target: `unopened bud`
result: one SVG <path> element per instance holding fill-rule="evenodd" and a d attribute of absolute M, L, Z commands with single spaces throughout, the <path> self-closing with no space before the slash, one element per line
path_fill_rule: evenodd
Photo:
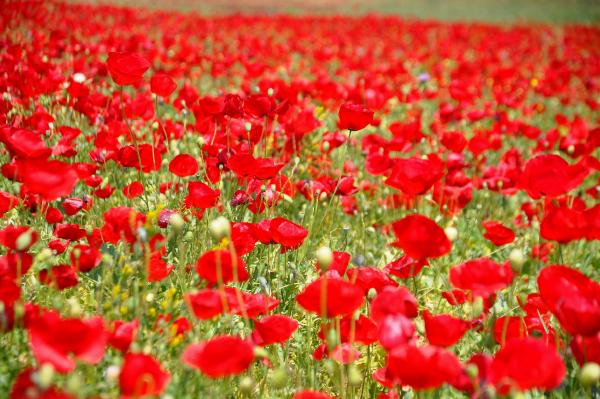
<path fill-rule="evenodd" d="M 178 213 L 173 213 L 169 218 L 168 224 L 172 226 L 174 231 L 178 233 L 181 232 L 185 224 L 185 222 L 182 216 Z"/>
<path fill-rule="evenodd" d="M 589 387 L 596 384 L 600 381 L 600 365 L 593 362 L 589 362 L 584 364 L 579 373 L 579 380 L 582 385 L 586 387 Z"/>
<path fill-rule="evenodd" d="M 353 364 L 349 366 L 348 375 L 348 381 L 351 386 L 360 386 L 363 380 L 363 376 L 357 366 Z"/>
<path fill-rule="evenodd" d="M 276 389 L 280 389 L 285 387 L 287 384 L 288 379 L 288 375 L 287 371 L 283 368 L 279 368 L 279 369 L 273 371 L 270 377 L 270 381 L 271 385 L 272 386 Z"/>
<path fill-rule="evenodd" d="M 210 223 L 209 228 L 212 235 L 215 240 L 219 241 L 226 237 L 229 237 L 231 233 L 231 226 L 229 221 L 223 216 L 219 216 Z"/>
<path fill-rule="evenodd" d="M 450 240 L 452 242 L 456 240 L 458 236 L 458 231 L 455 227 L 451 226 L 444 228 L 444 231 L 449 241 Z"/>
<path fill-rule="evenodd" d="M 18 251 L 22 251 L 25 250 L 31 245 L 32 241 L 32 230 L 28 230 L 19 235 L 15 243 L 15 246 Z"/>
<path fill-rule="evenodd" d="M 332 250 L 328 247 L 327 246 L 323 246 L 316 250 L 316 258 L 319 264 L 319 265 L 323 271 L 326 271 L 333 262 L 333 254 Z"/>
<path fill-rule="evenodd" d="M 520 272 L 525 261 L 525 258 L 522 251 L 519 249 L 514 249 L 510 252 L 509 257 L 509 259 L 511 263 L 512 270 L 516 273 L 520 273 Z"/>
<path fill-rule="evenodd" d="M 254 380 L 249 376 L 245 376 L 240 379 L 239 384 L 239 390 L 242 395 L 247 395 L 249 396 L 253 392 L 255 385 Z"/>
<path fill-rule="evenodd" d="M 55 372 L 53 365 L 49 363 L 44 363 L 42 365 L 37 373 L 37 377 L 36 382 L 38 386 L 44 390 L 51 386 L 54 378 Z"/>

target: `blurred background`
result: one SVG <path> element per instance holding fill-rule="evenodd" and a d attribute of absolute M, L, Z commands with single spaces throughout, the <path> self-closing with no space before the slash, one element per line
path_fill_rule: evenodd
<path fill-rule="evenodd" d="M 600 25 L 600 0 L 71 0 L 79 3 L 112 4 L 184 11 L 193 11 L 205 14 L 225 14 L 236 13 L 269 14 L 283 13 L 292 14 L 322 14 L 326 15 L 339 14 L 361 15 L 368 13 L 395 14 L 411 17 L 430 19 L 501 22 L 532 21 L 559 23 L 582 23 Z"/>

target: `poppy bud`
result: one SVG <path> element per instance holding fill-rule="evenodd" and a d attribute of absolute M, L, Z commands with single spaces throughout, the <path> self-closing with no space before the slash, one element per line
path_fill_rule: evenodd
<path fill-rule="evenodd" d="M 52 250 L 48 248 L 43 248 L 36 256 L 36 262 L 43 262 L 49 259 L 53 254 L 52 255 Z"/>
<path fill-rule="evenodd" d="M 458 236 L 458 232 L 456 228 L 452 226 L 449 226 L 445 228 L 444 231 L 448 239 L 448 240 L 452 242 L 456 240 Z"/>
<path fill-rule="evenodd" d="M 108 383 L 110 383 L 114 382 L 118 379 L 120 372 L 120 367 L 117 365 L 111 365 L 107 367 L 105 374 L 105 378 Z"/>
<path fill-rule="evenodd" d="M 288 374 L 286 370 L 284 368 L 280 368 L 278 369 L 273 371 L 270 377 L 270 381 L 272 386 L 276 389 L 279 389 L 285 387 L 287 383 L 288 378 Z"/>
<path fill-rule="evenodd" d="M 18 251 L 22 251 L 25 250 L 31 245 L 32 241 L 32 232 L 31 230 L 27 230 L 18 236 L 17 240 L 15 242 L 15 247 Z"/>
<path fill-rule="evenodd" d="M 192 240 L 193 238 L 193 233 L 190 231 L 189 231 L 185 233 L 184 237 L 184 241 L 188 242 Z"/>
<path fill-rule="evenodd" d="M 327 372 L 331 375 L 333 375 L 335 372 L 334 362 L 330 359 L 326 359 L 324 362 L 324 365 Z"/>
<path fill-rule="evenodd" d="M 40 368 L 36 375 L 35 381 L 40 388 L 45 389 L 51 386 L 54 378 L 55 371 L 53 366 L 49 363 L 43 363 Z"/>
<path fill-rule="evenodd" d="M 322 146 L 324 152 L 325 150 L 325 152 L 329 151 L 330 147 L 330 143 L 327 141 L 325 141 Z"/>
<path fill-rule="evenodd" d="M 468 364 L 465 368 L 466 373 L 469 377 L 470 379 L 475 380 L 477 377 L 479 373 L 479 371 L 477 365 L 473 364 Z"/>
<path fill-rule="evenodd" d="M 268 358 L 269 356 L 268 352 L 262 347 L 258 346 L 257 346 L 255 347 L 254 348 L 254 356 L 258 358 Z"/>
<path fill-rule="evenodd" d="M 255 384 L 252 378 L 248 376 L 245 376 L 240 379 L 239 384 L 239 390 L 242 395 L 248 395 L 248 396 L 253 392 Z"/>
<path fill-rule="evenodd" d="M 137 234 L 140 241 L 141 242 L 147 242 L 148 236 L 147 230 L 145 228 L 141 227 L 137 229 Z"/>
<path fill-rule="evenodd" d="M 483 304 L 483 299 L 484 298 L 477 296 L 473 302 L 472 307 L 472 314 L 474 318 L 476 318 L 480 316 L 483 312 L 484 302 Z"/>
<path fill-rule="evenodd" d="M 80 392 L 82 383 L 81 379 L 78 374 L 73 373 L 69 375 L 66 386 L 69 391 L 74 392 Z"/>
<path fill-rule="evenodd" d="M 360 371 L 356 365 L 352 364 L 349 366 L 348 373 L 348 381 L 350 385 L 355 386 L 360 386 L 363 380 L 363 377 Z"/>
<path fill-rule="evenodd" d="M 230 236 L 231 232 L 231 227 L 229 222 L 224 216 L 219 216 L 210 223 L 209 228 L 212 235 L 215 240 L 220 241 L 224 238 Z"/>
<path fill-rule="evenodd" d="M 333 254 L 330 248 L 326 246 L 323 246 L 316 250 L 316 257 L 319 264 L 323 272 L 325 272 L 333 262 Z"/>
<path fill-rule="evenodd" d="M 334 329 L 330 329 L 327 334 L 327 344 L 330 349 L 332 349 L 336 347 L 338 343 L 338 335 L 336 330 Z"/>
<path fill-rule="evenodd" d="M 174 231 L 177 233 L 181 232 L 184 226 L 185 222 L 182 216 L 178 213 L 173 213 L 170 217 L 168 223 L 172 226 Z"/>
<path fill-rule="evenodd" d="M 513 272 L 517 273 L 521 273 L 520 272 L 525 261 L 525 259 L 523 253 L 520 249 L 514 249 L 510 252 L 509 257 L 510 261 Z"/>
<path fill-rule="evenodd" d="M 70 315 L 74 317 L 78 317 L 82 315 L 83 311 L 80 304 L 79 303 L 74 297 L 67 299 L 67 302 L 69 306 L 69 311 Z"/>
<path fill-rule="evenodd" d="M 600 381 L 600 365 L 593 362 L 589 362 L 584 364 L 579 373 L 579 380 L 582 385 L 586 387 L 589 387 L 596 384 Z"/>
<path fill-rule="evenodd" d="M 252 127 L 252 124 L 250 122 L 246 122 L 244 125 L 244 127 L 246 131 L 246 132 L 250 132 Z"/>
<path fill-rule="evenodd" d="M 372 287 L 368 289 L 367 297 L 369 300 L 373 300 L 377 295 L 377 290 L 374 288 Z"/>
<path fill-rule="evenodd" d="M 86 79 L 86 77 L 83 73 L 79 72 L 78 72 L 73 75 L 73 81 L 75 81 L 77 83 L 83 83 Z"/>

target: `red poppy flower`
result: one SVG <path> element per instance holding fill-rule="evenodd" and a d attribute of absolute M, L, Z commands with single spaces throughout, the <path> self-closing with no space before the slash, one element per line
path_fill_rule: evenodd
<path fill-rule="evenodd" d="M 329 357 L 335 361 L 339 364 L 349 364 L 354 362 L 360 358 L 361 353 L 349 343 L 343 343 L 338 345 L 330 352 Z"/>
<path fill-rule="evenodd" d="M 364 299 L 361 288 L 339 278 L 334 278 L 326 276 L 322 276 L 305 287 L 303 291 L 297 295 L 296 300 L 305 310 L 315 313 L 323 317 L 334 317 L 347 315 L 352 313 L 362 306 Z"/>
<path fill-rule="evenodd" d="M 514 241 L 515 237 L 515 233 L 509 228 L 501 224 L 500 222 L 488 220 L 489 221 L 483 221 L 482 225 L 486 231 L 483 237 L 490 241 L 497 246 L 508 244 Z"/>
<path fill-rule="evenodd" d="M 54 236 L 66 240 L 72 241 L 76 241 L 81 239 L 86 236 L 87 233 L 85 229 L 82 229 L 79 225 L 75 224 L 60 224 L 55 226 L 54 231 Z"/>
<path fill-rule="evenodd" d="M 139 144 L 137 147 L 133 145 L 124 146 L 119 150 L 118 157 L 120 164 L 125 167 L 132 167 L 147 173 L 154 171 L 159 170 L 161 166 L 162 157 L 160 151 L 156 148 L 149 144 Z"/>
<path fill-rule="evenodd" d="M 223 304 L 222 291 L 215 289 L 204 289 L 194 293 L 189 293 L 185 295 L 186 302 L 190 307 L 197 318 L 201 320 L 208 320 L 220 314 L 224 311 Z M 225 303 L 227 304 L 227 298 L 225 298 Z"/>
<path fill-rule="evenodd" d="M 175 91 L 177 87 L 177 83 L 168 75 L 163 73 L 158 73 L 151 77 L 150 81 L 151 89 L 152 93 L 164 98 L 168 97 Z"/>
<path fill-rule="evenodd" d="M 563 328 L 568 332 L 575 335 L 591 336 L 600 332 L 600 284 L 589 278 L 579 271 L 562 265 L 554 265 L 543 268 L 538 277 L 538 284 L 540 295 L 547 307 L 558 320 Z"/>
<path fill-rule="evenodd" d="M 298 392 L 293 395 L 292 399 L 336 399 L 336 398 L 325 393 L 317 391 L 308 390 L 304 390 Z"/>
<path fill-rule="evenodd" d="M 20 201 L 19 198 L 18 198 L 11 194 L 3 191 L 0 191 L 0 217 L 4 215 L 4 214 L 18 205 Z"/>
<path fill-rule="evenodd" d="M 547 209 L 540 226 L 540 236 L 546 240 L 556 241 L 560 243 L 565 243 L 584 238 L 588 226 L 587 225 L 588 220 L 583 212 L 564 206 L 558 207 L 551 207 Z"/>
<path fill-rule="evenodd" d="M 408 256 L 406 254 L 400 258 L 387 264 L 385 267 L 386 272 L 392 275 L 402 279 L 406 279 L 417 276 L 428 263 L 426 260 L 415 260 Z"/>
<path fill-rule="evenodd" d="M 588 362 L 592 362 L 600 364 L 600 332 L 590 337 L 577 336 L 573 337 L 570 346 L 572 352 L 578 364 L 581 366 Z"/>
<path fill-rule="evenodd" d="M 0 129 L 0 142 L 4 143 L 9 152 L 16 157 L 24 159 L 27 158 L 47 158 L 53 150 L 49 149 L 43 139 L 43 135 L 27 129 L 12 128 Z"/>
<path fill-rule="evenodd" d="M 75 396 L 70 395 L 63 391 L 53 386 L 47 387 L 41 387 L 36 378 L 35 377 L 37 370 L 29 368 L 20 372 L 14 382 L 10 392 L 9 399 L 75 399 Z"/>
<path fill-rule="evenodd" d="M 29 227 L 25 226 L 16 226 L 8 225 L 0 230 L 0 245 L 14 251 L 27 251 L 37 240 L 37 233 Z M 29 237 L 29 239 L 26 246 L 21 248 L 17 248 L 17 240 L 24 235 Z"/>
<path fill-rule="evenodd" d="M 299 326 L 298 322 L 293 318 L 283 315 L 272 315 L 254 321 L 255 329 L 252 334 L 252 340 L 257 345 L 264 346 L 276 343 L 283 343 L 287 341 Z"/>
<path fill-rule="evenodd" d="M 76 365 L 76 360 L 91 364 L 96 364 L 103 358 L 108 338 L 108 334 L 104 327 L 104 323 L 101 317 L 94 317 L 89 319 L 63 318 L 55 311 L 45 311 L 32 321 L 28 328 L 30 345 L 34 356 L 39 364 L 50 363 L 58 372 L 65 373 L 72 371 Z"/>
<path fill-rule="evenodd" d="M 62 290 L 76 286 L 78 283 L 78 277 L 75 268 L 70 265 L 65 264 L 61 265 L 57 265 L 53 266 L 49 269 L 44 269 L 39 272 L 39 281 L 43 284 L 54 287 L 59 290 Z"/>
<path fill-rule="evenodd" d="M 417 260 L 440 257 L 450 252 L 451 248 L 451 243 L 447 237 L 443 229 L 436 224 L 433 220 L 421 215 L 416 214 L 407 216 L 400 220 L 393 223 L 392 227 L 397 239 L 398 240 L 390 245 L 401 248 L 410 257 Z"/>
<path fill-rule="evenodd" d="M 185 364 L 198 369 L 210 378 L 217 378 L 240 374 L 249 368 L 254 358 L 254 353 L 253 348 L 250 342 L 239 337 L 235 336 L 219 336 L 201 343 L 189 345 L 184 351 L 182 359 Z"/>
<path fill-rule="evenodd" d="M 228 250 L 222 249 L 220 250 L 212 250 L 205 253 L 199 258 L 196 264 L 196 271 L 198 275 L 213 284 L 219 283 L 227 283 L 233 281 L 241 282 L 247 280 L 249 276 L 246 270 L 246 264 L 239 256 L 235 256 Z"/>
<path fill-rule="evenodd" d="M 363 129 L 373 121 L 373 111 L 362 105 L 353 103 L 345 103 L 340 108 L 338 114 L 339 119 L 338 126 L 341 129 L 356 131 Z"/>
<path fill-rule="evenodd" d="M 424 194 L 430 188 L 443 176 L 443 166 L 439 158 L 433 156 L 428 159 L 423 159 L 415 157 L 396 159 L 391 174 L 385 182 L 385 184 L 400 190 L 405 194 L 412 196 Z"/>
<path fill-rule="evenodd" d="M 286 249 L 294 249 L 300 246 L 309 233 L 305 228 L 282 217 L 278 217 L 270 220 L 269 233 L 272 241 L 279 244 Z"/>
<path fill-rule="evenodd" d="M 400 314 L 410 318 L 415 318 L 418 314 L 418 304 L 416 299 L 410 291 L 404 287 L 387 287 L 371 301 L 371 317 L 377 324 L 385 317 L 389 315 L 395 315 Z"/>
<path fill-rule="evenodd" d="M 468 261 L 461 264 L 450 269 L 450 281 L 453 286 L 458 289 L 470 291 L 476 296 L 486 297 L 510 285 L 514 277 L 512 270 L 509 263 L 499 264 L 489 258 L 486 257 Z"/>
<path fill-rule="evenodd" d="M 399 285 L 382 270 L 374 267 L 359 267 L 349 269 L 346 271 L 349 281 L 362 289 L 365 295 L 366 295 L 371 288 L 375 289 L 377 291 L 381 291 L 384 287 L 389 286 L 393 287 Z"/>
<path fill-rule="evenodd" d="M 132 199 L 139 196 L 143 194 L 144 190 L 143 184 L 137 181 L 135 181 L 130 184 L 126 186 L 122 189 L 123 194 L 129 199 Z"/>
<path fill-rule="evenodd" d="M 188 154 L 179 154 L 170 162 L 169 167 L 169 171 L 177 176 L 181 177 L 194 176 L 198 171 L 198 164 L 195 158 Z"/>
<path fill-rule="evenodd" d="M 495 355 L 490 369 L 490 383 L 495 385 L 501 395 L 506 394 L 512 388 L 522 391 L 533 389 L 551 390 L 559 386 L 564 378 L 566 371 L 564 363 L 555 348 L 548 346 L 541 341 L 533 338 L 509 340 Z"/>
<path fill-rule="evenodd" d="M 145 217 L 146 216 L 131 208 L 122 206 L 112 208 L 104 213 L 104 225 L 101 230 L 102 238 L 105 241 L 115 244 L 122 239 L 129 243 L 134 243 L 137 238 L 137 229 L 145 223 Z"/>
<path fill-rule="evenodd" d="M 130 322 L 124 322 L 120 320 L 116 320 L 113 325 L 113 329 L 109 337 L 108 343 L 113 347 L 124 353 L 128 351 L 130 346 L 134 339 L 138 329 L 139 329 L 139 320 L 134 320 Z"/>
<path fill-rule="evenodd" d="M 156 282 L 161 281 L 167 277 L 174 269 L 174 265 L 167 264 L 163 258 L 163 251 L 156 251 L 151 253 L 150 258 L 148 265 L 147 276 L 147 280 L 150 282 Z"/>
<path fill-rule="evenodd" d="M 456 356 L 452 353 L 441 348 L 432 346 L 419 347 L 412 345 L 404 345 L 396 348 L 391 351 L 388 356 L 387 369 L 402 385 L 407 385 L 417 390 L 437 388 L 446 383 L 451 383 L 458 377 L 462 370 L 462 366 Z"/>
<path fill-rule="evenodd" d="M 52 201 L 60 197 L 64 197 L 70 195 L 78 180 L 78 175 L 74 167 L 70 164 L 55 160 L 50 161 L 43 159 L 33 159 L 22 161 L 18 163 L 19 174 L 23 177 L 23 187 L 29 193 L 39 194 L 41 198 L 47 201 Z"/>
<path fill-rule="evenodd" d="M 414 324 L 411 319 L 401 314 L 395 314 L 391 315 L 388 315 L 379 321 L 378 332 L 378 339 L 384 349 L 389 351 L 399 346 L 405 345 L 413 342 L 416 329 Z"/>
<path fill-rule="evenodd" d="M 137 54 L 126 52 L 110 52 L 106 64 L 108 71 L 116 84 L 122 86 L 135 84 L 142 80 L 144 74 L 150 67 L 150 62 L 141 56 Z"/>
<path fill-rule="evenodd" d="M 469 323 L 463 320 L 447 314 L 433 315 L 428 311 L 426 310 L 422 312 L 425 327 L 425 331 L 427 339 L 431 345 L 443 347 L 448 347 L 457 343 L 469 329 L 470 327 Z"/>
<path fill-rule="evenodd" d="M 190 207 L 205 209 L 215 207 L 220 195 L 220 190 L 216 189 L 212 189 L 204 183 L 195 181 L 190 181 L 188 184 L 188 194 L 185 199 L 185 206 Z"/>
<path fill-rule="evenodd" d="M 129 353 L 125 356 L 119 377 L 119 382 L 121 394 L 127 397 L 139 398 L 145 396 L 153 396 L 160 395 L 164 390 L 169 381 L 170 376 L 153 357 L 145 354 Z"/>
<path fill-rule="evenodd" d="M 332 270 L 337 272 L 341 276 L 343 276 L 351 259 L 351 255 L 349 253 L 340 251 L 333 251 L 333 260 L 329 266 L 327 270 Z M 322 267 L 317 263 L 318 271 L 322 271 Z"/>
<path fill-rule="evenodd" d="M 552 154 L 543 154 L 530 159 L 525 166 L 520 181 L 521 186 L 531 198 L 538 199 L 543 196 L 552 198 L 566 193 L 580 185 L 589 172 L 589 170 L 584 162 L 574 165 L 569 165 L 562 157 Z"/>
<path fill-rule="evenodd" d="M 97 249 L 88 245 L 80 244 L 73 247 L 71 251 L 70 256 L 71 265 L 76 271 L 83 272 L 88 272 L 98 266 L 99 266 L 102 260 L 102 256 L 101 252 Z"/>

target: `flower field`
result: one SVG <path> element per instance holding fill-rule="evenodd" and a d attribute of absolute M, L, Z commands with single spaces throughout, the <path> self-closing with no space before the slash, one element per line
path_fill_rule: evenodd
<path fill-rule="evenodd" d="M 7 1 L 2 4 L 0 49 L 0 398 L 23 399 L 114 398 L 289 398 L 293 399 L 500 398 L 600 398 L 600 29 L 592 25 L 528 23 L 504 24 L 445 22 L 378 15 L 202 15 L 198 13 L 57 2 Z"/>

